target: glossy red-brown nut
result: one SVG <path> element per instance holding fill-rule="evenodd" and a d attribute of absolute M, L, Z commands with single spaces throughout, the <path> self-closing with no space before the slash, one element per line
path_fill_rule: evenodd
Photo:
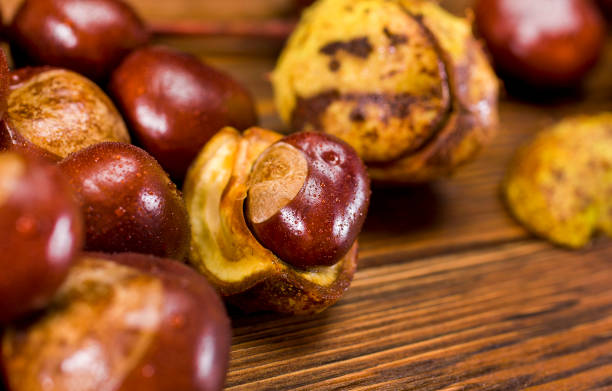
<path fill-rule="evenodd" d="M 233 126 L 241 131 L 255 124 L 257 119 L 253 101 L 248 91 L 229 76 L 203 63 L 193 56 L 168 48 L 156 46 L 140 49 L 129 56 L 112 75 L 110 87 L 111 92 L 129 127 L 143 148 L 154 156 L 176 181 L 181 182 L 189 166 L 205 143 L 224 126 Z"/>
<path fill-rule="evenodd" d="M 111 142 L 107 142 L 94 145 L 70 155 L 59 164 L 77 193 L 85 219 L 86 233 L 86 249 L 91 251 L 114 252 L 137 252 L 178 259 L 185 258 L 189 249 L 190 233 L 187 213 L 182 196 L 155 159 L 141 149 L 131 145 Z"/>
<path fill-rule="evenodd" d="M 605 36 L 604 22 L 598 9 L 591 0 L 478 0 L 475 6 L 476 28 L 484 39 L 497 67 L 503 75 L 520 80 L 532 85 L 546 87 L 566 87 L 577 83 L 596 62 L 602 50 Z"/>
<path fill-rule="evenodd" d="M 220 391 L 223 386 L 228 365 L 231 332 L 229 320 L 221 300 L 203 276 L 179 262 L 136 254 L 119 254 L 111 256 L 100 254 L 86 254 L 74 268 L 50 307 L 39 316 L 8 329 L 4 336 L 2 349 L 4 368 L 11 391 L 85 390 L 142 391 Z"/>
<path fill-rule="evenodd" d="M 71 69 L 98 81 L 103 81 L 129 52 L 150 40 L 148 30 L 136 13 L 122 0 L 25 0 L 17 11 L 10 27 L 13 48 L 17 58 L 28 65 L 51 65 Z"/>
<path fill-rule="evenodd" d="M 131 142 L 124 122 L 111 100 L 95 83 L 75 72 L 63 69 L 48 67 L 25 67 L 9 73 L 10 81 L 7 112 L 0 124 L 0 149 L 16 150 L 57 161 L 66 156 L 90 145 L 105 141 Z"/>
<path fill-rule="evenodd" d="M 255 236 L 261 244 L 285 262 L 302 269 L 334 264 L 346 254 L 357 238 L 366 216 L 370 195 L 370 183 L 365 166 L 353 148 L 334 136 L 315 132 L 301 132 L 286 137 L 271 146 L 263 152 L 253 166 L 246 205 L 246 218 Z"/>
<path fill-rule="evenodd" d="M 83 241 L 83 231 L 81 214 L 69 185 L 59 169 L 55 166 L 15 152 L 1 152 L 0 157 L 0 266 L 0 322 L 4 323 L 46 305 L 66 276 L 75 256 L 81 249 Z"/>

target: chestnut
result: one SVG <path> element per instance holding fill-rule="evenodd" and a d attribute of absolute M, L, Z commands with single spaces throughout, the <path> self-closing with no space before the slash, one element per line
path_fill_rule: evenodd
<path fill-rule="evenodd" d="M 66 277 L 76 255 L 81 249 L 83 241 L 83 229 L 80 211 L 70 187 L 60 171 L 56 166 L 16 152 L 0 152 L 0 238 L 0 263 L 2 270 L 0 274 L 0 322 L 5 323 L 31 311 L 39 309 L 47 304 Z"/>
<path fill-rule="evenodd" d="M 7 113 L 0 125 L 0 148 L 20 150 L 57 160 L 90 145 L 105 141 L 130 142 L 130 138 L 123 120 L 110 99 L 95 83 L 72 71 L 47 67 L 23 68 L 10 73 L 10 82 Z"/>
<path fill-rule="evenodd" d="M 78 196 L 85 220 L 86 230 L 86 249 L 91 251 L 114 252 L 138 252 L 178 259 L 185 258 L 189 248 L 190 232 L 187 214 L 182 196 L 155 159 L 139 148 L 128 144 L 109 142 L 94 145 L 72 154 L 58 164 L 67 176 Z"/>
<path fill-rule="evenodd" d="M 254 163 L 250 177 L 250 185 L 246 201 L 246 218 L 257 239 L 282 260 L 300 269 L 308 269 L 319 266 L 331 266 L 344 257 L 357 238 L 366 217 L 370 195 L 370 185 L 365 166 L 353 148 L 343 141 L 331 135 L 315 132 L 301 132 L 286 137 L 266 149 Z"/>
<path fill-rule="evenodd" d="M 104 81 L 112 71 L 130 51 L 148 42 L 149 33 L 145 25 L 135 12 L 123 0 L 25 0 L 18 9 L 10 26 L 10 32 L 14 51 L 19 61 L 28 65 L 51 65 L 71 69 L 97 81 Z"/>
<path fill-rule="evenodd" d="M 475 21 L 477 29 L 484 39 L 499 71 L 503 75 L 530 85 L 547 88 L 552 87 L 570 87 L 580 81 L 596 62 L 602 52 L 605 36 L 605 28 L 602 16 L 595 4 L 590 0 L 478 0 L 475 6 Z"/>
<path fill-rule="evenodd" d="M 241 132 L 229 127 L 221 130 L 207 143 L 189 170 L 184 187 L 185 199 L 191 225 L 192 237 L 189 261 L 212 283 L 224 299 L 246 312 L 273 311 L 288 314 L 311 314 L 320 312 L 337 302 L 349 287 L 357 267 L 358 243 L 354 242 L 350 250 L 337 262 L 330 266 L 321 266 L 307 270 L 292 265 L 280 259 L 278 255 L 258 241 L 249 225 L 246 208 L 249 189 L 254 185 L 252 177 L 254 164 L 268 148 L 284 138 L 282 134 L 256 127 Z M 293 183 L 289 177 L 286 182 L 278 176 L 278 190 L 287 193 L 292 188 L 284 182 Z M 343 152 L 343 146 L 329 146 L 325 143 L 320 151 L 331 150 L 335 153 Z M 344 195 L 339 197 L 338 202 L 346 202 L 351 196 Z M 351 159 L 347 159 L 348 173 L 361 170 L 351 170 Z M 331 168 L 329 172 L 332 176 L 339 170 Z M 317 153 L 317 147 L 305 150 Z M 324 172 L 326 167 L 314 167 Z M 282 198 L 274 195 L 275 202 Z M 322 201 L 329 201 L 324 195 Z M 353 190 L 349 186 L 345 192 Z"/>
<path fill-rule="evenodd" d="M 229 320 L 222 302 L 204 277 L 179 262 L 136 254 L 121 254 L 113 256 L 98 254 L 87 254 L 71 271 L 67 280 L 46 311 L 8 329 L 3 336 L 2 359 L 10 391 L 81 390 L 217 391 L 222 389 L 228 364 L 231 332 Z"/>
<path fill-rule="evenodd" d="M 201 62 L 196 57 L 165 47 L 158 46 L 144 48 L 136 51 L 126 58 L 112 76 L 110 86 L 111 93 L 135 137 L 142 147 L 155 157 L 175 181 L 181 182 L 186 174 L 187 169 L 205 143 L 219 130 L 225 126 L 233 126 L 241 130 L 257 123 L 257 118 L 253 101 L 248 91 L 227 75 Z"/>

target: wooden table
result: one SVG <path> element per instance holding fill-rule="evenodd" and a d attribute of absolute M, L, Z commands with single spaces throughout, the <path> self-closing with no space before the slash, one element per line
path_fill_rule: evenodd
<path fill-rule="evenodd" d="M 602 62 L 587 81 L 583 94 L 551 103 L 526 103 L 507 97 L 501 98 L 501 133 L 475 162 L 464 167 L 455 177 L 419 187 L 374 190 L 371 208 L 361 242 L 359 269 L 351 287 L 342 300 L 324 313 L 310 317 L 287 317 L 270 314 L 247 316 L 233 311 L 234 336 L 227 390 L 496 390 L 541 389 L 550 391 L 612 389 L 612 239 L 598 238 L 590 248 L 579 251 L 561 250 L 530 236 L 508 216 L 500 199 L 500 184 L 514 150 L 538 130 L 568 115 L 612 110 L 612 39 Z M 167 38 L 162 40 L 196 53 L 244 82 L 257 97 L 262 126 L 286 131 L 275 113 L 267 73 L 273 68 L 279 44 L 268 41 L 229 41 Z M 215 3 L 190 0 L 167 2 L 131 0 L 152 21 L 208 16 L 205 6 Z M 222 18 L 232 14 L 225 6 L 238 8 L 256 18 L 284 9 L 281 1 L 258 2 L 271 8 L 263 12 L 248 1 L 217 1 Z M 456 11 L 462 10 L 467 1 L 447 2 Z"/>
<path fill-rule="evenodd" d="M 505 96 L 501 101 L 501 133 L 475 162 L 464 167 L 453 178 L 414 188 L 374 189 L 371 208 L 361 240 L 359 268 L 349 292 L 334 307 L 314 317 L 285 317 L 272 314 L 249 316 L 233 313 L 234 335 L 230 370 L 227 380 L 227 390 L 500 390 L 538 389 L 554 391 L 612 389 L 612 240 L 598 237 L 590 248 L 579 251 L 562 250 L 530 236 L 508 216 L 500 197 L 500 183 L 515 149 L 539 130 L 568 115 L 612 110 L 612 39 L 605 58 L 587 82 L 582 95 L 548 104 L 525 103 Z M 265 73 L 274 67 L 274 58 L 210 58 L 206 58 L 244 81 L 257 95 L 263 126 L 283 129 L 275 113 Z"/>

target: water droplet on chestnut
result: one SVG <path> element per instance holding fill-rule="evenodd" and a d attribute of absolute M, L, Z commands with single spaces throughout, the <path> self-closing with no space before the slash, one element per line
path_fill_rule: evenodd
<path fill-rule="evenodd" d="M 103 81 L 129 52 L 149 41 L 149 34 L 145 25 L 131 7 L 121 0 L 25 0 L 17 11 L 10 27 L 10 32 L 17 59 L 28 65 L 50 65 L 71 69 L 97 81 Z"/>
<path fill-rule="evenodd" d="M 544 87 L 567 87 L 577 83 L 595 63 L 602 51 L 605 35 L 604 23 L 600 12 L 591 0 L 478 0 L 475 6 L 476 27 L 485 40 L 497 67 L 503 75 L 532 85 Z"/>
<path fill-rule="evenodd" d="M 85 218 L 86 230 L 86 248 L 92 251 L 115 252 L 137 252 L 184 260 L 189 248 L 190 232 L 187 214 L 183 200 L 179 192 L 153 157 L 135 146 L 119 143 L 107 142 L 94 145 L 70 155 L 59 164 L 78 195 Z"/>
<path fill-rule="evenodd" d="M 241 131 L 255 124 L 257 119 L 253 100 L 247 90 L 229 76 L 203 63 L 195 57 L 166 47 L 157 46 L 140 49 L 129 55 L 113 74 L 111 79 L 110 90 L 135 137 L 143 148 L 153 155 L 176 182 L 181 182 L 189 166 L 205 143 L 218 131 L 225 126 L 233 126 Z"/>
<path fill-rule="evenodd" d="M 364 165 L 353 148 L 344 142 L 331 135 L 313 132 L 303 132 L 287 136 L 264 151 L 253 166 L 245 208 L 247 221 L 257 239 L 268 249 L 285 262 L 302 269 L 334 264 L 343 257 L 354 243 L 363 225 L 369 203 L 370 192 L 369 179 Z"/>
<path fill-rule="evenodd" d="M 0 157 L 0 238 L 0 262 L 2 270 L 0 274 L 0 323 L 10 321 L 33 310 L 39 309 L 48 303 L 66 276 L 76 254 L 80 251 L 83 240 L 83 231 L 81 214 L 69 185 L 59 169 L 55 166 L 28 156 L 12 152 L 1 152 Z"/>

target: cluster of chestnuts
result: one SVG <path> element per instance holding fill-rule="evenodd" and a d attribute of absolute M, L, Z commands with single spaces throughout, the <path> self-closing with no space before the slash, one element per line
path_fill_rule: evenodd
<path fill-rule="evenodd" d="M 287 136 L 257 128 L 255 104 L 249 92 L 231 77 L 188 54 L 167 47 L 150 45 L 150 29 L 123 0 L 24 0 L 6 33 L 16 67 L 10 71 L 4 53 L 0 51 L 0 242 L 0 321 L 4 326 L 1 355 L 5 386 L 8 391 L 63 390 L 138 390 L 221 390 L 229 361 L 230 323 L 219 294 L 247 311 L 270 309 L 287 313 L 314 313 L 334 303 L 348 287 L 356 268 L 357 238 L 367 213 L 371 188 L 367 171 L 356 151 L 338 138 L 323 133 L 303 132 Z"/>

